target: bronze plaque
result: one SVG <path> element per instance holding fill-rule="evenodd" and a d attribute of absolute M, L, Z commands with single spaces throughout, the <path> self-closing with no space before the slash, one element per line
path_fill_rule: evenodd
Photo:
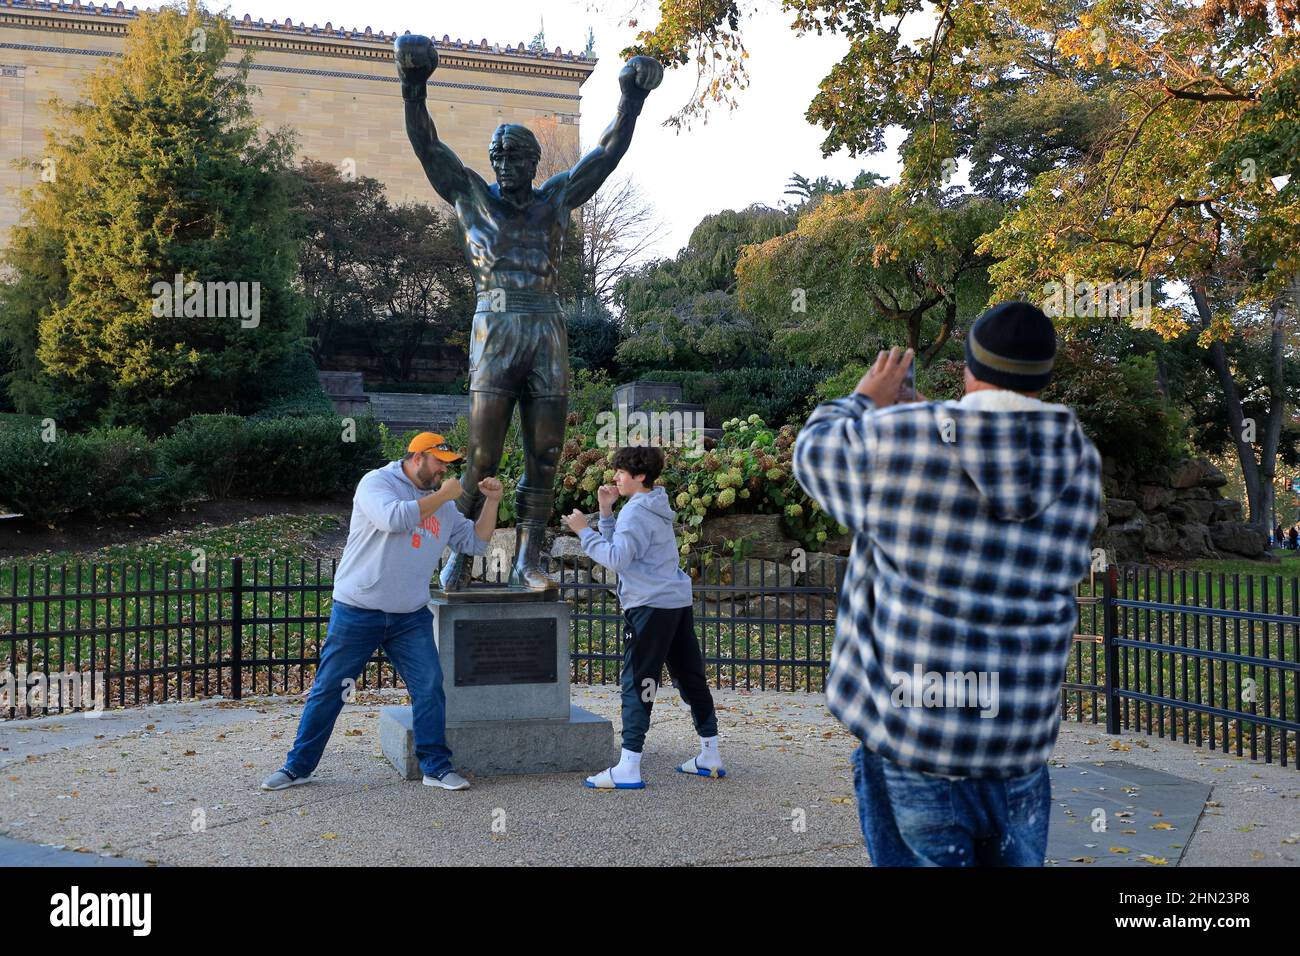
<path fill-rule="evenodd" d="M 472 686 L 555 683 L 557 679 L 557 623 L 554 617 L 494 621 L 455 621 L 454 686 Z"/>

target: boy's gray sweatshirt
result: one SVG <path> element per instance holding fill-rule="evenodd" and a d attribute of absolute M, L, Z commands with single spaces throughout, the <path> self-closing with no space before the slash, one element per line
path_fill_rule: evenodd
<path fill-rule="evenodd" d="M 461 514 L 452 500 L 421 521 L 418 500 L 430 493 L 417 487 L 403 472 L 401 459 L 367 473 L 359 482 L 354 497 L 349 535 L 335 575 L 333 599 L 355 607 L 394 613 L 410 613 L 429 604 L 431 580 L 445 545 L 462 554 L 485 555 L 489 542 L 477 537 L 474 523 Z"/>
<path fill-rule="evenodd" d="M 692 605 L 692 586 L 690 577 L 680 569 L 677 544 L 673 528 L 674 513 L 663 486 L 657 486 L 648 492 L 633 494 L 616 515 L 599 519 L 600 534 L 588 527 L 578 535 L 585 553 L 595 561 L 617 573 L 616 593 L 622 609 L 644 606 L 659 608 L 680 608 Z"/>

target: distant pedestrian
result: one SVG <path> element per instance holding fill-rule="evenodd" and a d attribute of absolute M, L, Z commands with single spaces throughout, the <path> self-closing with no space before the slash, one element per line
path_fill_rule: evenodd
<path fill-rule="evenodd" d="M 1297 550 L 1297 546 L 1298 538 L 1300 538 L 1300 526 L 1293 526 L 1288 533 L 1288 547 L 1292 550 Z"/>

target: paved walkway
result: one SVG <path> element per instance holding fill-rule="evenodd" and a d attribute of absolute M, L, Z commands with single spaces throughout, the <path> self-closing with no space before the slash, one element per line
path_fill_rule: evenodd
<path fill-rule="evenodd" d="M 401 780 L 379 751 L 378 706 L 401 696 L 375 695 L 345 709 L 314 783 L 278 793 L 260 792 L 259 779 L 279 766 L 297 728 L 301 697 L 166 705 L 105 713 L 101 718 L 64 717 L 0 724 L 0 837 L 0 866 L 40 862 L 51 853 L 108 861 L 110 857 L 173 865 L 532 864 L 861 865 L 867 863 L 858 825 L 848 758 L 854 742 L 829 716 L 819 695 L 723 692 L 717 695 L 728 778 L 717 781 L 676 774 L 673 766 L 695 751 L 688 711 L 674 695 L 658 702 L 643 764 L 647 790 L 604 794 L 582 788 L 580 774 L 476 779 L 470 791 L 449 793 Z M 1053 842 L 1056 865 L 1171 865 L 1182 864 L 1233 865 L 1300 865 L 1300 772 L 1141 736 L 1108 737 L 1096 726 L 1066 724 L 1055 756 Z M 619 722 L 616 689 L 574 686 L 574 702 Z M 1108 811 L 1108 832 L 1094 835 L 1090 821 L 1097 806 Z"/>

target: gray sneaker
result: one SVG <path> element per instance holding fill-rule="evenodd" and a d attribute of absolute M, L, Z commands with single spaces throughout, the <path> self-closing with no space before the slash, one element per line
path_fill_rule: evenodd
<path fill-rule="evenodd" d="M 311 775 L 294 776 L 282 768 L 264 779 L 260 785 L 262 790 L 275 791 L 306 783 L 311 779 Z"/>
<path fill-rule="evenodd" d="M 449 790 L 461 790 L 470 788 L 470 783 L 453 770 L 449 770 L 437 776 L 424 775 L 423 782 L 424 786 L 438 787 Z"/>

